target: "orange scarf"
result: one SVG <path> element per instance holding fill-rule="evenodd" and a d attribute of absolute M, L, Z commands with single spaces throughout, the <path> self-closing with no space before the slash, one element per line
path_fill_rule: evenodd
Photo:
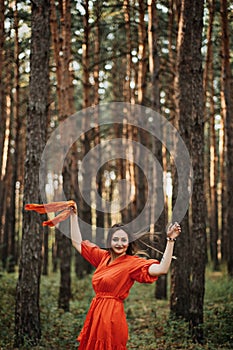
<path fill-rule="evenodd" d="M 76 203 L 72 200 L 68 201 L 52 202 L 51 203 L 45 204 L 26 204 L 25 206 L 25 210 L 32 210 L 37 212 L 41 214 L 55 212 L 61 211 L 57 216 L 50 220 L 46 221 L 44 221 L 42 225 L 44 226 L 48 226 L 52 227 L 56 225 L 58 223 L 67 219 L 71 214 L 71 210 L 77 211 L 76 210 Z"/>

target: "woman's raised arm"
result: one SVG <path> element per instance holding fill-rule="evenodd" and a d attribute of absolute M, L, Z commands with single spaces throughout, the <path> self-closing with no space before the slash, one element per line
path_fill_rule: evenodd
<path fill-rule="evenodd" d="M 167 274 L 170 266 L 173 254 L 174 246 L 175 241 L 181 231 L 180 225 L 177 223 L 173 224 L 175 225 L 171 225 L 168 229 L 167 236 L 167 243 L 166 248 L 161 261 L 160 264 L 153 264 L 149 267 L 148 272 L 151 276 L 158 276 L 162 275 Z"/>
<path fill-rule="evenodd" d="M 82 237 L 78 221 L 77 212 L 77 208 L 73 208 L 72 211 L 70 218 L 71 228 L 71 238 L 72 244 L 79 253 L 81 254 L 81 249 Z"/>

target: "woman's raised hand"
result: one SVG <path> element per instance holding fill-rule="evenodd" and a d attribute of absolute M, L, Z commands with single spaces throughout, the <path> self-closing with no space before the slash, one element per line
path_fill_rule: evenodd
<path fill-rule="evenodd" d="M 180 234 L 181 233 L 181 229 L 180 225 L 176 222 L 174 224 L 170 224 L 167 230 L 167 237 L 172 239 L 176 239 Z"/>
<path fill-rule="evenodd" d="M 77 205 L 74 201 L 74 205 L 73 205 L 70 207 L 71 211 L 73 214 L 77 214 Z"/>

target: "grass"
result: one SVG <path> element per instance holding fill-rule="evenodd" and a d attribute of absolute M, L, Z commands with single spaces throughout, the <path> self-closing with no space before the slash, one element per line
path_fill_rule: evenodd
<path fill-rule="evenodd" d="M 220 349 L 233 349 L 233 283 L 224 272 L 213 273 L 208 270 L 206 277 L 205 311 L 204 315 L 205 321 L 204 325 L 205 345 L 193 344 L 190 338 L 187 323 L 181 320 L 170 320 L 169 315 L 169 301 L 159 301 L 154 299 L 154 285 L 138 284 L 134 285 L 128 298 L 125 303 L 125 309 L 128 321 L 130 338 L 128 344 L 128 350 L 137 349 L 144 350 L 203 349 L 213 350 Z M 77 349 L 76 337 L 80 331 L 93 294 L 91 286 L 91 275 L 82 280 L 77 280 L 74 276 L 72 286 L 72 299 L 70 305 L 70 312 L 64 312 L 57 307 L 57 303 L 59 288 L 59 274 L 53 274 L 47 277 L 42 277 L 41 286 L 41 316 L 42 336 L 40 344 L 33 349 L 70 349 Z M 18 275 L 14 274 L 1 273 L 0 278 L 0 350 L 13 350 L 14 328 L 15 288 Z M 21 349 L 32 349 L 26 345 Z"/>

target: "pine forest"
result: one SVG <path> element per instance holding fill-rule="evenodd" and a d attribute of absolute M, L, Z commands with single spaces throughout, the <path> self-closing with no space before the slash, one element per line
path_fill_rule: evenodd
<path fill-rule="evenodd" d="M 136 283 L 124 304 L 129 328 L 128 349 L 233 349 L 233 343 L 233 210 L 233 80 L 233 3 L 229 0 L 38 0 L 0 0 L 0 306 L 0 349 L 77 349 L 76 338 L 82 327 L 93 293 L 91 282 L 94 269 L 72 246 L 70 218 L 55 225 L 44 226 L 42 222 L 57 220 L 60 212 L 39 214 L 25 209 L 28 204 L 46 204 L 51 202 L 76 201 L 78 220 L 83 237 L 105 249 L 108 229 L 116 223 L 124 223 L 137 238 L 146 232 L 146 239 L 140 239 L 140 253 L 151 259 L 162 260 L 167 242 L 166 237 L 169 223 L 179 222 L 182 233 L 177 237 L 169 273 L 159 277 L 155 283 L 147 285 Z"/>

